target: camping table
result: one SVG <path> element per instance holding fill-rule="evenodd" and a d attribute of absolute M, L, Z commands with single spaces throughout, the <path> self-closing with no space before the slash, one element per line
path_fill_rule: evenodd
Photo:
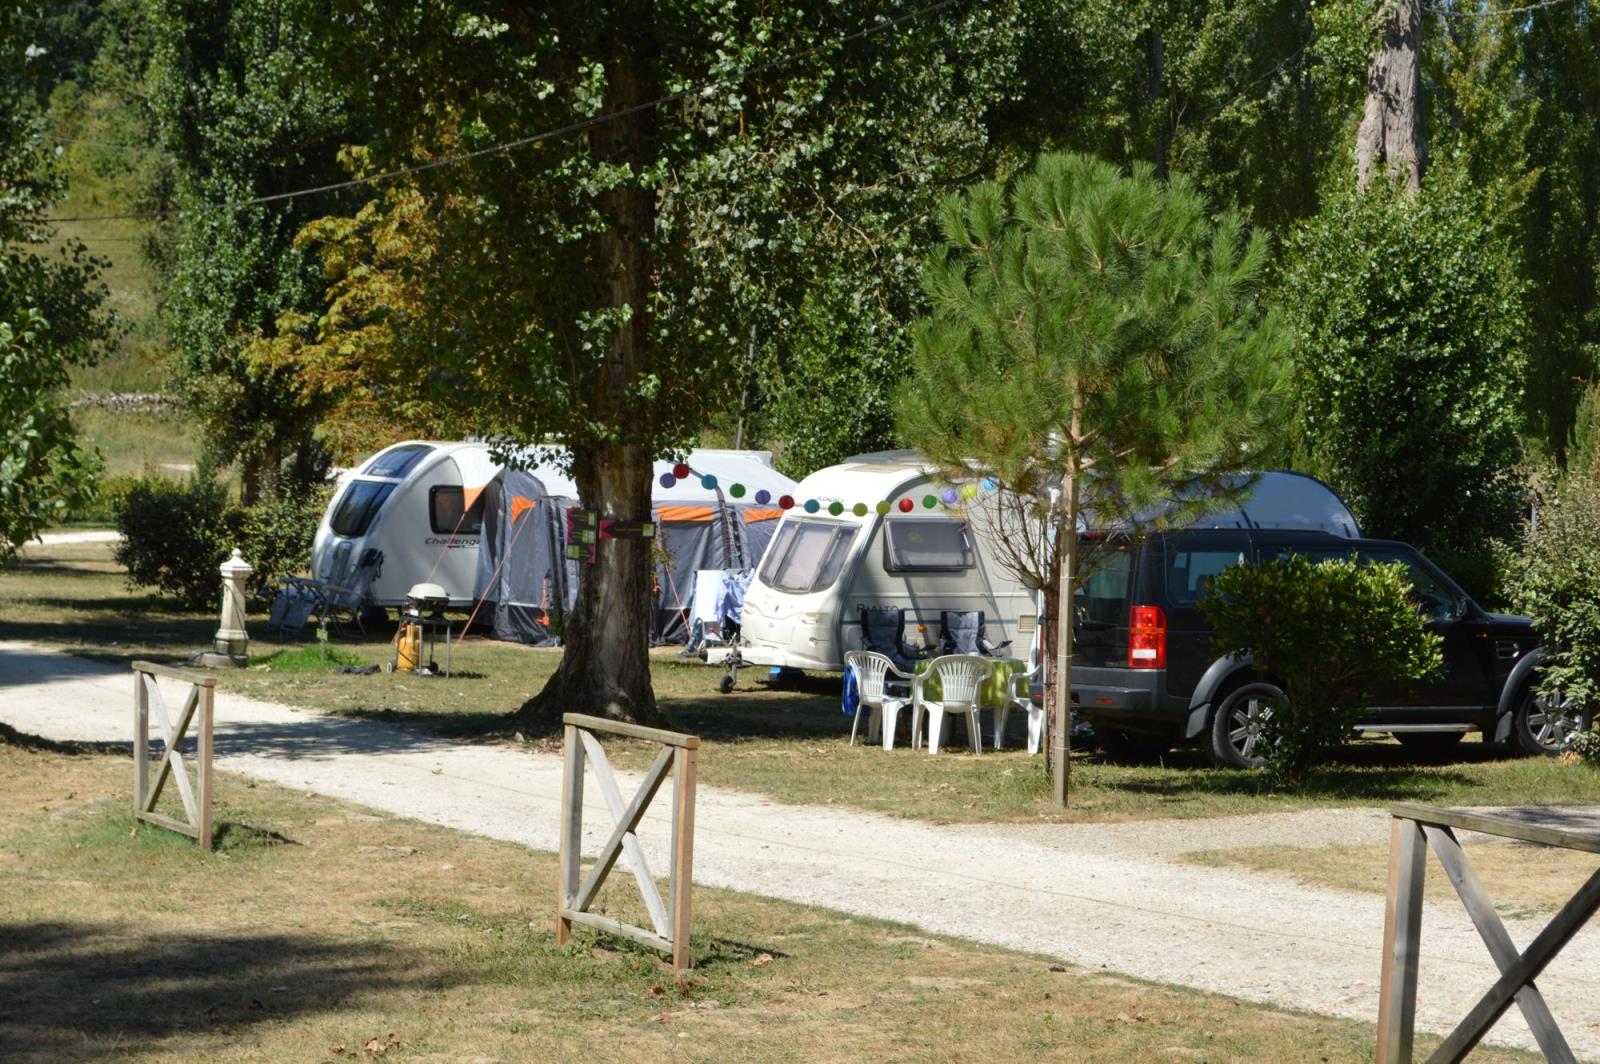
<path fill-rule="evenodd" d="M 1015 682 L 1023 680 L 1028 670 L 1028 664 L 1024 659 L 1010 658 L 992 658 L 993 669 L 980 690 L 980 708 L 999 709 L 1009 701 L 1009 696 Z M 940 682 L 935 676 L 922 681 L 922 694 L 925 699 L 938 701 L 942 693 Z M 913 664 L 913 674 L 920 677 L 925 675 L 933 659 L 922 659 Z"/>
<path fill-rule="evenodd" d="M 991 658 L 992 670 L 981 686 L 979 704 L 980 708 L 998 712 L 1009 703 L 1015 686 L 1027 683 L 1028 662 L 1017 658 Z M 942 687 L 938 677 L 926 677 L 921 680 L 920 698 L 932 701 L 939 701 L 942 694 Z M 918 677 L 924 677 L 934 659 L 929 658 L 913 663 L 912 673 Z M 1024 695 L 1029 693 L 1025 688 Z"/>

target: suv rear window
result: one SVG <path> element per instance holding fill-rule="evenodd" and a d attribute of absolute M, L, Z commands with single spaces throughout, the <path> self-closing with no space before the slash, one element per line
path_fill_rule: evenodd
<path fill-rule="evenodd" d="M 1095 551 L 1093 564 L 1086 577 L 1081 580 L 1074 596 L 1078 618 L 1088 627 L 1122 627 L 1127 625 L 1132 595 L 1134 548 L 1129 545 Z"/>
<path fill-rule="evenodd" d="M 1166 543 L 1164 573 L 1167 598 L 1172 605 L 1180 607 L 1193 607 L 1209 588 L 1212 579 L 1231 566 L 1248 561 L 1249 541 L 1244 535 L 1228 535 L 1212 537 L 1174 537 Z"/>

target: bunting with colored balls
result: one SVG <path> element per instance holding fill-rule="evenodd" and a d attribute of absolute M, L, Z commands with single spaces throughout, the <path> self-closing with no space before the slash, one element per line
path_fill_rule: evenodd
<path fill-rule="evenodd" d="M 775 496 L 767 488 L 757 488 L 752 492 L 750 486 L 737 482 L 725 486 L 726 493 L 734 499 L 744 499 L 748 495 L 757 506 L 775 505 L 786 512 L 797 507 L 807 514 L 827 513 L 832 516 L 841 516 L 847 512 L 857 517 L 864 517 L 871 513 L 886 515 L 897 509 L 902 515 L 914 512 L 920 507 L 925 510 L 964 508 L 982 492 L 998 491 L 998 483 L 992 478 L 984 478 L 980 483 L 968 482 L 958 487 L 947 487 L 936 493 L 928 493 L 917 498 L 878 499 L 871 502 L 861 501 L 824 500 L 815 498 L 800 500 L 789 494 Z M 687 463 L 676 463 L 671 470 L 660 475 L 658 482 L 663 489 L 672 489 L 681 482 L 696 478 L 703 489 L 710 491 L 718 489 L 719 481 L 714 474 L 696 474 Z"/>

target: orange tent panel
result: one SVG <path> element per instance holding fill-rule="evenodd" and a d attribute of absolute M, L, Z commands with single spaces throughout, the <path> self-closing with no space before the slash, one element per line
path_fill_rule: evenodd
<path fill-rule="evenodd" d="M 709 522 L 713 515 L 713 507 L 701 505 L 670 505 L 659 507 L 656 512 L 656 517 L 659 522 Z"/>
<path fill-rule="evenodd" d="M 754 523 L 781 518 L 784 512 L 781 508 L 768 508 L 764 509 L 748 508 L 744 510 L 745 523 Z"/>

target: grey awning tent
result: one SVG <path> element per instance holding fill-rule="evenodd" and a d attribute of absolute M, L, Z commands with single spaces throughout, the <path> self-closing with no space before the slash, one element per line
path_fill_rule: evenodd
<path fill-rule="evenodd" d="M 479 568 L 479 597 L 489 611 L 494 638 L 540 646 L 558 645 L 560 618 L 576 599 L 576 586 L 571 565 L 564 555 L 566 508 L 575 501 L 550 494 L 540 478 L 527 471 L 505 469 L 486 486 Z"/>
<path fill-rule="evenodd" d="M 783 513 L 775 500 L 795 490 L 795 483 L 749 452 L 696 451 L 687 456 L 693 474 L 668 486 L 660 480 L 676 463 L 664 460 L 655 464 L 651 514 L 656 526 L 656 587 L 650 620 L 652 644 L 687 642 L 687 615 L 692 607 L 697 570 L 756 567 Z M 558 641 L 561 616 L 574 605 L 586 566 L 566 559 L 567 510 L 578 505 L 576 484 L 555 465 L 547 461 L 528 470 L 505 469 L 487 487 L 477 591 L 498 638 L 551 646 Z"/>

